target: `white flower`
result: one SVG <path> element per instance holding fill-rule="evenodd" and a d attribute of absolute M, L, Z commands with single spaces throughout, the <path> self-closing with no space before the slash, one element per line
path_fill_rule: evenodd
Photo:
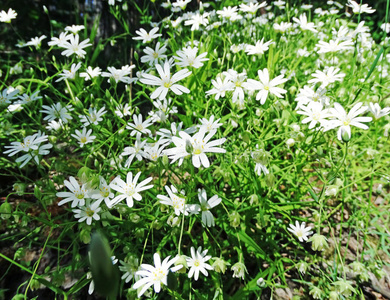
<path fill-rule="evenodd" d="M 0 22 L 9 23 L 11 22 L 11 20 L 16 18 L 17 14 L 14 9 L 9 8 L 7 13 L 3 9 L 0 13 Z"/>
<path fill-rule="evenodd" d="M 85 57 L 86 51 L 82 49 L 92 45 L 89 39 L 87 39 L 79 43 L 79 35 L 77 34 L 75 35 L 70 35 L 67 40 L 66 40 L 58 46 L 67 49 L 63 51 L 60 54 L 68 57 L 74 54 L 81 58 Z"/>
<path fill-rule="evenodd" d="M 212 95 L 215 94 L 215 100 L 217 100 L 221 97 L 225 97 L 225 93 L 228 91 L 233 91 L 234 89 L 234 84 L 229 80 L 231 79 L 227 77 L 226 76 L 222 82 L 222 78 L 218 77 L 214 80 L 211 81 L 213 86 L 215 87 L 210 90 L 206 91 L 207 96 L 208 95 Z"/>
<path fill-rule="evenodd" d="M 118 117 L 122 118 L 131 114 L 131 107 L 127 102 L 125 105 L 119 104 L 116 108 L 115 113 Z"/>
<path fill-rule="evenodd" d="M 161 137 L 158 142 L 162 145 L 164 144 L 167 145 L 171 143 L 172 141 L 172 137 L 175 136 L 182 130 L 183 122 L 178 123 L 177 125 L 174 121 L 172 124 L 171 122 L 171 130 L 170 130 L 163 128 L 159 129 L 156 134 L 161 136 Z M 195 126 L 189 128 L 184 130 L 186 133 L 191 134 L 195 132 L 196 130 Z"/>
<path fill-rule="evenodd" d="M 140 139 L 141 135 L 138 133 L 136 137 L 136 141 L 135 142 L 134 147 L 125 147 L 122 153 L 121 152 L 121 156 L 125 156 L 129 155 L 129 157 L 125 163 L 124 168 L 129 168 L 134 158 L 137 158 L 138 161 L 141 161 L 146 155 L 142 149 L 145 145 L 146 144 L 146 140 L 141 142 Z"/>
<path fill-rule="evenodd" d="M 172 6 L 175 7 L 180 7 L 181 9 L 185 9 L 186 5 L 192 1 L 193 0 L 177 0 L 176 2 L 172 3 Z"/>
<path fill-rule="evenodd" d="M 204 57 L 208 54 L 205 52 L 197 56 L 198 48 L 196 47 L 193 48 L 189 46 L 187 48 L 183 48 L 183 49 L 176 52 L 178 56 L 173 56 L 173 57 L 180 62 L 176 64 L 182 67 L 193 67 L 197 69 L 198 68 L 202 67 L 204 61 L 208 61 L 209 59 Z"/>
<path fill-rule="evenodd" d="M 108 4 L 113 6 L 114 4 L 115 6 L 115 1 L 122 2 L 122 0 L 108 0 Z"/>
<path fill-rule="evenodd" d="M 151 132 L 149 129 L 146 128 L 148 127 L 152 124 L 150 119 L 143 121 L 143 118 L 141 114 L 138 115 L 138 117 L 136 114 L 133 115 L 133 119 L 134 123 L 130 123 L 125 127 L 128 129 L 132 129 L 131 134 L 132 137 L 138 133 L 142 133 L 150 136 Z"/>
<path fill-rule="evenodd" d="M 263 3 L 258 3 L 250 1 L 250 2 L 246 4 L 242 3 L 240 5 L 240 10 L 243 12 L 255 14 L 257 10 L 263 7 L 267 6 L 267 2 L 265 1 L 261 2 Z"/>
<path fill-rule="evenodd" d="M 208 200 L 207 201 L 207 196 L 206 192 L 203 188 L 202 190 L 198 190 L 198 196 L 200 204 L 200 210 L 202 214 L 202 225 L 205 226 L 210 227 L 215 226 L 214 216 L 213 215 L 210 211 L 210 209 L 218 205 L 218 204 L 223 200 L 216 195 L 215 195 Z"/>
<path fill-rule="evenodd" d="M 99 176 L 100 183 L 99 185 L 99 189 L 96 191 L 92 193 L 91 198 L 96 199 L 96 202 L 100 204 L 103 200 L 104 200 L 107 206 L 108 206 L 114 195 L 106 181 L 102 176 Z"/>
<path fill-rule="evenodd" d="M 154 259 L 154 266 L 147 264 L 141 264 L 141 270 L 134 273 L 144 278 L 139 280 L 133 285 L 133 289 L 143 288 L 138 292 L 138 297 L 144 294 L 147 289 L 153 285 L 155 293 L 159 293 L 161 289 L 161 284 L 167 285 L 167 278 L 169 271 L 175 272 L 184 266 L 180 265 L 171 268 L 172 265 L 177 261 L 179 257 L 176 257 L 170 260 L 169 261 L 170 256 L 166 257 L 161 263 L 161 259 L 158 253 L 155 253 L 153 257 Z"/>
<path fill-rule="evenodd" d="M 334 108 L 330 108 L 330 113 L 334 120 L 330 120 L 325 127 L 325 131 L 339 127 L 337 134 L 337 138 L 342 141 L 344 133 L 348 136 L 344 136 L 344 139 L 351 139 L 351 127 L 349 126 L 354 126 L 363 129 L 367 129 L 370 127 L 360 122 L 368 122 L 372 121 L 372 117 L 357 117 L 366 111 L 368 107 L 364 106 L 362 107 L 363 103 L 360 102 L 355 104 L 348 114 L 346 112 L 344 108 L 338 103 L 334 103 Z"/>
<path fill-rule="evenodd" d="M 52 47 L 53 46 L 57 46 L 62 47 L 62 46 L 66 41 L 70 39 L 71 34 L 68 34 L 67 32 L 64 32 L 60 33 L 59 37 L 53 37 L 52 36 L 51 41 L 48 42 L 48 45 Z"/>
<path fill-rule="evenodd" d="M 138 270 L 139 266 L 139 260 L 135 256 L 131 255 L 128 260 L 129 261 L 125 262 L 121 260 L 120 261 L 121 266 L 119 266 L 120 271 L 124 272 L 124 273 L 121 278 L 123 281 L 124 279 L 126 283 L 130 282 L 130 280 L 134 278 L 137 282 L 141 277 L 139 275 L 135 275 Z"/>
<path fill-rule="evenodd" d="M 92 129 L 87 130 L 84 126 L 82 132 L 76 129 L 75 132 L 75 134 L 71 134 L 71 136 L 75 138 L 79 143 L 79 145 L 82 149 L 84 145 L 88 143 L 92 143 L 96 136 L 92 136 Z"/>
<path fill-rule="evenodd" d="M 168 119 L 168 114 L 177 113 L 178 111 L 176 106 L 171 106 L 173 100 L 169 99 L 165 99 L 161 100 L 157 99 L 158 100 L 153 101 L 153 105 L 159 110 L 157 111 L 158 112 L 154 111 L 149 112 L 149 114 L 152 118 L 153 122 L 164 122 Z"/>
<path fill-rule="evenodd" d="M 156 49 L 153 49 L 149 47 L 147 47 L 143 50 L 146 55 L 142 56 L 141 58 L 141 62 L 144 63 L 148 62 L 150 66 L 157 64 L 159 60 L 162 60 L 167 58 L 168 57 L 164 54 L 166 51 L 167 50 L 166 45 L 162 45 L 161 49 L 160 46 L 160 42 L 157 42 L 155 48 Z"/>
<path fill-rule="evenodd" d="M 328 111 L 327 109 L 323 109 L 323 105 L 321 103 L 317 102 L 311 102 L 306 106 L 302 106 L 300 111 L 297 111 L 298 114 L 306 115 L 307 117 L 301 121 L 304 124 L 311 122 L 310 123 L 308 128 L 310 129 L 314 128 L 317 123 L 319 122 L 321 126 L 327 121 L 325 119 L 331 116 Z"/>
<path fill-rule="evenodd" d="M 145 146 L 144 148 L 145 158 L 146 158 L 152 161 L 157 161 L 160 156 L 161 158 L 162 154 L 161 154 L 165 146 L 166 145 L 161 145 L 158 143 L 156 143 L 152 146 Z"/>
<path fill-rule="evenodd" d="M 46 35 L 41 35 L 43 36 L 37 37 L 32 38 L 29 42 L 28 42 L 23 46 L 35 46 L 37 49 L 40 48 L 42 40 L 46 38 Z"/>
<path fill-rule="evenodd" d="M 293 21 L 297 23 L 303 31 L 308 30 L 314 32 L 318 32 L 315 28 L 315 27 L 314 23 L 310 22 L 307 21 L 307 18 L 305 13 L 301 15 L 300 14 L 299 19 L 293 16 Z"/>
<path fill-rule="evenodd" d="M 145 43 L 149 42 L 158 37 L 162 36 L 163 35 L 159 34 L 156 33 L 160 30 L 159 29 L 158 27 L 154 27 L 149 33 L 145 30 L 146 29 L 140 28 L 140 30 L 136 30 L 136 34 L 137 32 L 138 36 L 132 38 L 135 40 L 142 40 L 143 43 Z"/>
<path fill-rule="evenodd" d="M 223 125 L 223 123 L 218 123 L 220 120 L 220 118 L 215 120 L 215 116 L 213 114 L 208 121 L 206 118 L 199 119 L 202 125 L 199 126 L 199 128 L 203 128 L 207 131 L 205 132 L 210 132 L 211 130 L 215 130 L 219 128 L 219 127 Z"/>
<path fill-rule="evenodd" d="M 258 74 L 260 81 L 249 79 L 242 86 L 251 90 L 260 90 L 256 96 L 256 100 L 260 100 L 260 104 L 262 105 L 266 102 L 269 92 L 279 98 L 283 98 L 283 94 L 288 92 L 284 89 L 278 87 L 276 86 L 285 83 L 288 79 L 284 78 L 283 74 L 278 76 L 271 80 L 270 81 L 269 73 L 267 68 L 262 70 L 258 70 Z"/>
<path fill-rule="evenodd" d="M 226 18 L 232 21 L 238 20 L 242 19 L 242 16 L 237 13 L 238 8 L 236 6 L 232 7 L 228 6 L 230 7 L 223 7 L 223 10 L 218 10 L 217 13 L 219 15 L 222 17 Z"/>
<path fill-rule="evenodd" d="M 389 33 L 390 31 L 390 23 L 383 23 L 380 27 L 381 29 L 387 33 Z"/>
<path fill-rule="evenodd" d="M 255 45 L 253 46 L 248 44 L 245 50 L 248 54 L 248 55 L 252 55 L 263 54 L 269 49 L 269 45 L 273 43 L 271 39 L 270 41 L 264 43 L 264 37 L 260 40 L 262 41 L 257 41 Z"/>
<path fill-rule="evenodd" d="M 88 115 L 84 116 L 85 115 L 79 115 L 80 119 L 80 121 L 84 124 L 82 125 L 86 127 L 91 124 L 98 125 L 99 122 L 103 120 L 102 116 L 106 113 L 105 108 L 105 106 L 104 106 L 98 111 L 94 108 L 90 107 L 88 111 Z"/>
<path fill-rule="evenodd" d="M 324 41 L 319 41 L 317 45 L 315 46 L 319 48 L 320 49 L 316 52 L 318 53 L 330 53 L 337 52 L 345 50 L 349 50 L 353 49 L 354 44 L 352 40 L 341 41 L 338 39 L 335 40 L 330 40 L 329 43 L 328 43 Z"/>
<path fill-rule="evenodd" d="M 81 65 L 81 62 L 80 62 L 77 64 L 73 63 L 71 66 L 71 70 L 67 70 L 65 69 L 62 71 L 64 72 L 58 75 L 63 76 L 56 80 L 56 82 L 58 82 L 67 79 L 74 79 L 76 75 L 76 72 L 80 69 Z"/>
<path fill-rule="evenodd" d="M 10 91 L 10 89 L 4 89 L 0 94 L 0 106 L 6 104 L 11 103 L 11 100 L 13 100 L 17 98 L 17 94 L 19 93 L 19 90 L 17 89 Z"/>
<path fill-rule="evenodd" d="M 78 222 L 81 222 L 86 221 L 87 225 L 91 225 L 92 223 L 92 219 L 96 220 L 100 220 L 100 217 L 98 213 L 100 212 L 101 208 L 99 207 L 100 203 L 101 202 L 97 201 L 91 204 L 90 204 L 88 200 L 86 205 L 79 206 L 79 209 L 72 209 L 75 214 L 75 218 L 79 218 Z"/>
<path fill-rule="evenodd" d="M 39 91 L 35 91 L 30 97 L 29 95 L 24 93 L 22 96 L 18 96 L 18 97 L 20 100 L 16 103 L 21 104 L 27 104 L 42 98 L 43 97 L 38 95 Z"/>
<path fill-rule="evenodd" d="M 224 74 L 233 84 L 234 88 L 232 97 L 232 101 L 233 103 L 237 103 L 239 105 L 243 105 L 245 96 L 243 86 L 244 81 L 247 79 L 247 75 L 245 71 L 241 72 L 243 73 L 238 73 L 238 72 L 230 68 L 227 72 L 223 72 L 223 76 Z"/>
<path fill-rule="evenodd" d="M 80 73 L 80 77 L 83 77 L 86 81 L 91 80 L 91 79 L 99 76 L 100 74 L 101 76 L 101 69 L 99 67 L 93 68 L 90 66 L 88 66 L 88 67 L 85 71 Z"/>
<path fill-rule="evenodd" d="M 139 192 L 149 189 L 153 187 L 153 185 L 146 185 L 152 181 L 152 177 L 150 177 L 137 184 L 137 182 L 142 172 L 138 172 L 133 179 L 133 175 L 132 172 L 128 172 L 125 183 L 121 178 L 117 177 L 111 182 L 110 187 L 114 190 L 121 193 L 113 199 L 109 204 L 109 208 L 111 208 L 117 204 L 121 201 L 125 199 L 128 207 L 133 207 L 134 203 L 133 199 L 134 200 L 139 201 L 143 198 L 142 197 Z"/>
<path fill-rule="evenodd" d="M 275 31 L 281 32 L 283 33 L 290 29 L 292 27 L 292 23 L 288 22 L 283 22 L 283 20 L 280 24 L 276 23 L 273 24 L 273 27 Z"/>
<path fill-rule="evenodd" d="M 316 90 L 318 91 L 316 91 L 311 87 L 305 85 L 303 89 L 301 88 L 299 89 L 299 93 L 294 101 L 298 101 L 296 109 L 297 110 L 303 106 L 308 104 L 312 102 L 318 102 L 322 104 L 324 106 L 328 106 L 329 104 L 329 98 L 325 96 L 326 91 L 325 89 L 321 87 Z"/>
<path fill-rule="evenodd" d="M 345 74 L 343 73 L 336 74 L 341 70 L 338 68 L 336 68 L 332 66 L 326 70 L 326 73 L 318 70 L 311 76 L 315 77 L 315 78 L 308 81 L 308 83 L 315 83 L 313 84 L 320 82 L 322 88 L 326 87 L 328 85 L 337 81 L 341 82 L 345 76 Z"/>
<path fill-rule="evenodd" d="M 10 146 L 5 146 L 5 148 L 9 148 L 9 150 L 4 151 L 4 154 L 8 154 L 8 156 L 12 156 L 22 151 L 27 152 L 15 160 L 17 163 L 21 163 L 20 168 L 23 168 L 32 158 L 39 165 L 39 155 L 45 155 L 49 154 L 49 150 L 47 150 L 52 148 L 52 144 L 49 143 L 44 145 L 40 144 L 48 140 L 48 136 L 43 133 L 39 131 L 39 132 L 29 136 L 25 137 L 22 143 L 20 142 L 12 142 Z"/>
<path fill-rule="evenodd" d="M 23 139 L 23 142 L 11 142 L 11 146 L 4 146 L 5 148 L 9 148 L 9 150 L 4 151 L 4 154 L 8 154 L 8 156 L 12 156 L 20 152 L 21 151 L 28 152 L 31 150 L 37 150 L 40 143 L 47 141 L 48 136 L 44 135 L 43 135 L 39 132 L 32 135 L 28 136 Z"/>
<path fill-rule="evenodd" d="M 187 133 L 183 131 L 179 132 L 179 137 L 172 137 L 172 140 L 176 147 L 171 149 L 165 150 L 163 151 L 172 159 L 171 163 L 173 163 L 177 160 L 185 157 L 191 155 L 192 157 L 192 162 L 195 167 L 198 168 L 202 165 L 206 168 L 210 167 L 210 163 L 206 155 L 207 152 L 214 153 L 225 153 L 226 150 L 215 146 L 223 144 L 226 140 L 226 138 L 223 138 L 209 142 L 209 141 L 215 134 L 217 130 L 213 130 L 207 134 L 205 138 L 206 130 L 202 128 L 192 137 Z"/>
<path fill-rule="evenodd" d="M 386 107 L 382 109 L 381 108 L 378 103 L 374 103 L 370 102 L 368 107 L 369 111 L 373 114 L 375 120 L 376 120 L 384 116 L 389 114 L 390 112 L 390 107 Z"/>
<path fill-rule="evenodd" d="M 158 96 L 160 100 L 165 99 L 167 94 L 169 90 L 172 90 L 176 95 L 180 95 L 184 93 L 189 93 L 190 91 L 189 89 L 183 86 L 175 83 L 189 76 L 192 72 L 187 69 L 183 69 L 171 76 L 170 70 L 170 66 L 167 60 L 164 65 L 156 64 L 155 67 L 159 74 L 160 78 L 156 76 L 149 74 L 142 74 L 142 78 L 140 80 L 142 83 L 150 85 L 159 86 L 151 95 L 152 100 L 157 98 Z"/>
<path fill-rule="evenodd" d="M 304 222 L 303 221 L 300 225 L 298 221 L 296 221 L 295 226 L 291 224 L 289 224 L 290 228 L 287 228 L 288 230 L 298 237 L 299 241 L 301 242 L 306 241 L 308 240 L 308 236 L 312 234 L 311 227 L 306 227 L 306 223 Z"/>
<path fill-rule="evenodd" d="M 64 185 L 71 191 L 69 192 L 60 192 L 56 193 L 57 198 L 58 197 L 65 198 L 58 203 L 59 206 L 72 201 L 71 207 L 81 206 L 85 205 L 85 199 L 90 197 L 89 196 L 90 191 L 87 189 L 86 184 L 84 184 L 80 187 L 79 183 L 77 182 L 75 178 L 71 176 L 70 178 L 69 176 L 69 181 L 67 180 L 64 181 Z"/>
<path fill-rule="evenodd" d="M 210 255 L 206 255 L 208 251 L 207 249 L 203 251 L 202 252 L 202 247 L 198 247 L 198 248 L 195 253 L 195 248 L 191 246 L 191 257 L 187 257 L 187 264 L 190 269 L 188 274 L 188 278 L 190 278 L 193 276 L 196 281 L 198 280 L 199 276 L 199 272 L 203 273 L 203 275 L 208 276 L 208 274 L 207 270 L 213 270 L 213 267 L 207 263 L 206 263 L 211 257 Z"/>
<path fill-rule="evenodd" d="M 353 11 L 354 14 L 358 14 L 365 13 L 371 14 L 375 12 L 376 10 L 368 6 L 368 4 L 363 4 L 361 5 L 354 1 L 350 0 L 349 0 L 347 6 L 351 7 Z"/>
<path fill-rule="evenodd" d="M 184 193 L 182 196 L 178 196 L 180 195 L 178 191 L 175 186 L 171 185 L 171 187 L 170 187 L 166 185 L 165 188 L 169 196 L 170 197 L 168 197 L 164 195 L 157 195 L 157 198 L 160 199 L 160 203 L 166 205 L 174 207 L 175 213 L 178 217 L 181 213 L 185 215 L 188 215 L 187 207 L 185 204 L 185 200 Z"/>
<path fill-rule="evenodd" d="M 61 120 L 57 121 L 53 120 L 48 123 L 48 126 L 45 127 L 45 128 L 51 131 L 57 131 L 62 128 L 64 127 L 64 122 Z"/>
<path fill-rule="evenodd" d="M 62 106 L 60 102 L 57 102 L 57 103 L 50 106 L 44 105 L 42 105 L 43 110 L 39 111 L 48 115 L 44 117 L 44 120 L 46 120 L 49 122 L 59 119 L 61 121 L 65 124 L 69 122 L 68 121 L 72 119 L 72 116 L 68 113 L 73 110 L 72 106 L 70 105 L 63 107 Z"/>
<path fill-rule="evenodd" d="M 131 75 L 131 70 L 136 67 L 134 66 L 136 65 L 133 65 L 129 66 L 124 66 L 120 69 L 116 69 L 115 67 L 109 67 L 107 68 L 109 72 L 102 72 L 100 76 L 105 77 L 113 78 L 117 84 L 120 81 L 124 83 L 129 84 L 136 80 L 137 79 L 131 78 L 127 75 Z M 110 79 L 108 79 L 108 82 L 110 82 Z"/>
<path fill-rule="evenodd" d="M 77 32 L 86 28 L 85 27 L 84 25 L 74 25 L 70 26 L 66 26 L 65 29 L 66 32 L 70 31 L 71 33 L 75 34 L 79 33 Z"/>
<path fill-rule="evenodd" d="M 205 13 L 202 15 L 199 13 L 197 13 L 192 15 L 190 20 L 185 21 L 185 24 L 186 26 L 191 25 L 191 31 L 198 30 L 199 30 L 200 26 L 200 25 L 207 26 L 209 22 L 208 18 L 209 14 L 210 13 Z"/>

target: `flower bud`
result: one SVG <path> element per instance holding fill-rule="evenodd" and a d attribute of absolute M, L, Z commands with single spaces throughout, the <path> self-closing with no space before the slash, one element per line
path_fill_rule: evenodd
<path fill-rule="evenodd" d="M 291 138 L 287 140 L 286 143 L 286 144 L 288 148 L 292 147 L 295 143 L 295 140 Z"/>
<path fill-rule="evenodd" d="M 213 258 L 214 262 L 212 265 L 212 266 L 216 272 L 224 274 L 227 268 L 230 264 L 222 259 L 217 257 L 215 257 Z"/>
<path fill-rule="evenodd" d="M 249 200 L 250 205 L 257 205 L 259 201 L 259 197 L 255 194 L 254 194 L 250 196 L 249 195 L 249 199 L 250 201 Z"/>
<path fill-rule="evenodd" d="M 356 292 L 354 288 L 352 287 L 351 282 L 343 279 L 341 279 L 339 280 L 334 282 L 333 285 L 335 285 L 335 288 L 337 292 L 338 292 L 345 297 L 348 298 L 352 295 L 351 294 Z"/>
<path fill-rule="evenodd" d="M 229 221 L 231 226 L 235 228 L 239 226 L 240 224 L 240 216 L 238 212 L 237 211 L 233 211 L 230 215 L 229 213 Z"/>
<path fill-rule="evenodd" d="M 312 297 L 314 299 L 322 299 L 323 292 L 322 291 L 322 290 L 315 286 L 311 286 L 309 293 Z"/>
<path fill-rule="evenodd" d="M 138 223 L 140 220 L 141 219 L 139 215 L 134 213 L 132 213 L 129 218 L 131 222 L 136 223 Z"/>
<path fill-rule="evenodd" d="M 190 141 L 191 140 L 186 139 L 188 140 L 185 140 L 185 145 L 186 143 L 185 148 L 186 152 L 190 154 L 193 153 L 194 148 L 193 147 L 193 146 Z"/>
<path fill-rule="evenodd" d="M 185 255 L 178 255 L 179 258 L 178 259 L 174 264 L 175 266 L 182 265 L 183 267 L 175 272 L 180 273 L 186 273 L 187 264 L 186 257 Z"/>
<path fill-rule="evenodd" d="M 317 251 L 323 251 L 326 247 L 327 249 L 328 245 L 326 237 L 322 235 L 318 234 L 314 234 L 310 239 L 311 243 L 312 241 L 312 247 L 311 245 L 312 250 Z"/>
<path fill-rule="evenodd" d="M 168 217 L 167 224 L 170 225 L 172 227 L 178 227 L 180 224 L 181 220 L 182 219 L 178 217 L 173 215 L 171 215 Z"/>
<path fill-rule="evenodd" d="M 325 192 L 325 196 L 329 196 L 334 197 L 337 195 L 338 191 L 338 186 L 334 185 L 329 185 L 331 186 L 327 186 Z"/>
<path fill-rule="evenodd" d="M 329 299 L 332 300 L 338 300 L 339 298 L 339 293 L 338 293 L 335 291 L 331 291 L 329 294 Z"/>
<path fill-rule="evenodd" d="M 297 265 L 296 263 L 296 267 L 299 272 L 303 274 L 305 274 L 308 267 L 308 264 L 306 262 L 302 261 L 300 261 Z"/>
<path fill-rule="evenodd" d="M 12 211 L 12 207 L 8 202 L 4 202 L 0 207 L 0 218 L 3 219 L 9 219 L 11 217 Z"/>
<path fill-rule="evenodd" d="M 350 268 L 351 267 L 354 274 L 357 275 L 361 275 L 364 271 L 365 273 L 366 269 L 364 265 L 360 262 L 358 261 L 354 261 L 354 262 L 350 264 Z"/>
<path fill-rule="evenodd" d="M 351 137 L 349 133 L 343 128 L 345 127 L 340 127 L 342 140 L 346 143 L 349 142 L 349 141 Z"/>
<path fill-rule="evenodd" d="M 266 282 L 265 282 L 264 278 L 260 277 L 256 282 L 256 283 L 259 287 L 264 288 L 266 286 Z"/>
<path fill-rule="evenodd" d="M 245 273 L 247 273 L 247 270 L 245 266 L 242 262 L 238 262 L 232 266 L 231 270 L 234 272 L 232 277 L 235 278 L 239 278 L 244 279 Z"/>
<path fill-rule="evenodd" d="M 266 173 L 265 179 L 266 185 L 270 188 L 274 187 L 275 183 L 275 177 L 272 173 L 268 173 L 267 175 Z"/>

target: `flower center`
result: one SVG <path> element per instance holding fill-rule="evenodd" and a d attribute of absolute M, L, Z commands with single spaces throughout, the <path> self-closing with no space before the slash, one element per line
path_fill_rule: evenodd
<path fill-rule="evenodd" d="M 155 269 L 152 273 L 153 275 L 153 280 L 156 281 L 160 281 L 166 276 L 166 272 L 160 268 Z"/>
<path fill-rule="evenodd" d="M 83 199 L 84 197 L 84 193 L 82 192 L 76 192 L 75 195 L 77 199 Z"/>
<path fill-rule="evenodd" d="M 94 214 L 95 213 L 94 210 L 93 210 L 90 208 L 86 208 L 85 212 L 88 217 L 92 217 Z"/>
<path fill-rule="evenodd" d="M 314 121 L 315 119 L 317 122 L 320 118 L 320 114 L 318 113 L 313 113 L 312 117 Z"/>
<path fill-rule="evenodd" d="M 194 266 L 199 267 L 200 265 L 200 264 L 199 260 L 195 260 L 194 262 Z"/>
<path fill-rule="evenodd" d="M 87 138 L 85 137 L 81 137 L 80 140 L 80 142 L 84 144 L 85 143 L 87 142 Z"/>
<path fill-rule="evenodd" d="M 348 118 L 347 118 L 343 121 L 343 125 L 346 126 L 348 126 L 350 124 L 351 120 Z"/>
<path fill-rule="evenodd" d="M 264 89 L 268 91 L 270 90 L 269 86 L 264 86 Z"/>
<path fill-rule="evenodd" d="M 125 194 L 129 196 L 133 196 L 135 193 L 134 187 L 131 183 L 131 185 L 127 185 L 126 189 L 125 190 Z"/>

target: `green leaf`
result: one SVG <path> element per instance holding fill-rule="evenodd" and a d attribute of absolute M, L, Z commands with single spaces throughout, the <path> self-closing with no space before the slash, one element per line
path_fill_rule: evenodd
<path fill-rule="evenodd" d="M 265 259 L 266 255 L 266 254 L 261 248 L 249 235 L 242 231 L 238 233 L 240 240 L 247 244 L 248 250 L 254 250 L 257 255 L 258 256 L 263 259 Z"/>
<path fill-rule="evenodd" d="M 119 271 L 117 266 L 113 265 L 111 258 L 111 250 L 107 240 L 100 232 L 95 232 L 92 236 L 89 252 L 90 267 L 92 273 L 92 277 L 95 284 L 95 288 L 96 292 L 103 296 L 108 297 L 112 299 L 116 299 L 117 294 L 120 280 L 119 275 Z"/>

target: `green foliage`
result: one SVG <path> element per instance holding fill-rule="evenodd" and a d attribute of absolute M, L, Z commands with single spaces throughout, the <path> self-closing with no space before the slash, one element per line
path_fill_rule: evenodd
<path fill-rule="evenodd" d="M 389 2 L 374 14 L 346 15 L 351 9 L 321 2 L 311 8 L 290 1 L 282 8 L 273 3 L 252 13 L 238 10 L 239 20 L 229 18 L 228 6 L 238 6 L 241 2 L 230 0 L 199 4 L 192 1 L 183 9 L 152 1 L 122 1 L 110 5 L 104 0 L 102 14 L 84 11 L 75 2 L 58 4 L 57 9 L 38 7 L 32 2 L 30 10 L 13 1 L 4 3 L 4 9 L 13 8 L 18 14 L 10 23 L 0 22 L 1 53 L 0 64 L 0 182 L 1 258 L 7 265 L 1 280 L 0 299 L 38 298 L 85 299 L 94 285 L 94 292 L 108 298 L 136 299 L 143 288 L 133 289 L 133 285 L 148 277 L 150 288 L 141 293 L 154 299 L 211 299 L 276 298 L 285 293 L 298 297 L 359 299 L 365 296 L 363 283 L 379 290 L 372 276 L 385 277 L 390 254 L 388 205 L 389 197 L 389 64 L 388 41 L 382 28 L 361 28 L 360 20 L 375 27 L 388 18 Z M 47 43 L 73 23 L 85 26 L 77 32 L 78 41 L 92 44 L 81 49 Z M 204 14 L 199 29 L 191 30 L 191 13 Z M 25 45 L 33 36 L 48 35 L 40 43 Z M 158 89 L 168 92 L 159 101 Z M 158 30 L 150 38 L 152 26 L 158 24 Z M 297 19 L 307 15 L 309 24 Z M 331 40 L 339 46 L 323 46 Z M 176 65 L 163 65 L 172 58 Z M 148 34 L 136 34 L 142 27 Z M 281 22 L 291 22 L 284 30 Z M 67 47 L 71 54 L 61 54 Z M 71 12 L 66 19 L 61 13 Z"/>

